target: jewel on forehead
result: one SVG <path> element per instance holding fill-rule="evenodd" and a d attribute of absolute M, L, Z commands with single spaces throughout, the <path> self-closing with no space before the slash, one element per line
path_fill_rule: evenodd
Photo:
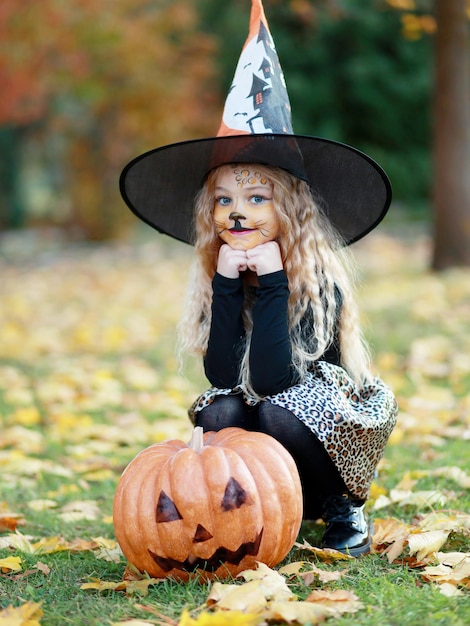
<path fill-rule="evenodd" d="M 235 179 L 238 187 L 242 187 L 247 184 L 253 185 L 259 183 L 263 185 L 267 185 L 267 179 L 261 175 L 261 173 L 256 171 L 252 174 L 250 170 L 246 169 L 239 170 L 234 168 Z"/>

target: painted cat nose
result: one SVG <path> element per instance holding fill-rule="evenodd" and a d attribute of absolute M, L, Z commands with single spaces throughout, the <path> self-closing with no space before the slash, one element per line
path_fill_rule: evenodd
<path fill-rule="evenodd" d="M 240 220 L 244 220 L 247 218 L 241 214 L 237 212 L 231 212 L 229 216 L 229 220 L 239 221 Z"/>

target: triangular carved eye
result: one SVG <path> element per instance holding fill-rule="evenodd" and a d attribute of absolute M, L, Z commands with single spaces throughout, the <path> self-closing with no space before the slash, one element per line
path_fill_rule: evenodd
<path fill-rule="evenodd" d="M 156 508 L 156 522 L 159 523 L 174 521 L 182 519 L 182 517 L 173 501 L 169 497 L 163 490 L 160 493 L 158 501 Z"/>
<path fill-rule="evenodd" d="M 207 541 L 212 538 L 213 538 L 213 536 L 205 527 L 200 524 L 198 524 L 193 540 L 192 539 L 193 543 L 199 543 Z"/>
<path fill-rule="evenodd" d="M 245 504 L 253 504 L 253 499 L 243 488 L 235 478 L 231 477 L 228 482 L 225 491 L 221 504 L 222 511 L 228 511 L 239 508 Z"/>

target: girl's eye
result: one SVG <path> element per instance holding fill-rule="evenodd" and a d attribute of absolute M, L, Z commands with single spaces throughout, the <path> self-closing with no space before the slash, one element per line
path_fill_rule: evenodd
<path fill-rule="evenodd" d="M 227 206 L 229 205 L 231 201 L 230 198 L 224 196 L 216 198 L 216 203 L 222 206 Z"/>
<path fill-rule="evenodd" d="M 261 204 L 264 202 L 269 201 L 268 199 L 262 196 L 256 195 L 254 196 L 252 196 L 251 200 L 253 203 L 254 204 Z"/>

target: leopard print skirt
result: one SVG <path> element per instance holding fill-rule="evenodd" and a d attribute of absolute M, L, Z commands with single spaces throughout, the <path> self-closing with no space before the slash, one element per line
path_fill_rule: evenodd
<path fill-rule="evenodd" d="M 387 442 L 396 422 L 398 407 L 392 391 L 378 378 L 361 388 L 356 385 L 343 368 L 320 360 L 303 382 L 293 386 L 278 394 L 267 396 L 263 399 L 290 411 L 309 428 L 323 444 L 341 475 L 351 494 L 358 499 L 367 499 L 377 465 L 382 456 Z M 190 420 L 195 421 L 197 413 L 212 403 L 216 396 L 243 393 L 241 389 L 221 389 L 212 386 L 196 400 L 189 412 Z M 255 406 L 259 402 L 244 394 L 245 403 Z"/>

